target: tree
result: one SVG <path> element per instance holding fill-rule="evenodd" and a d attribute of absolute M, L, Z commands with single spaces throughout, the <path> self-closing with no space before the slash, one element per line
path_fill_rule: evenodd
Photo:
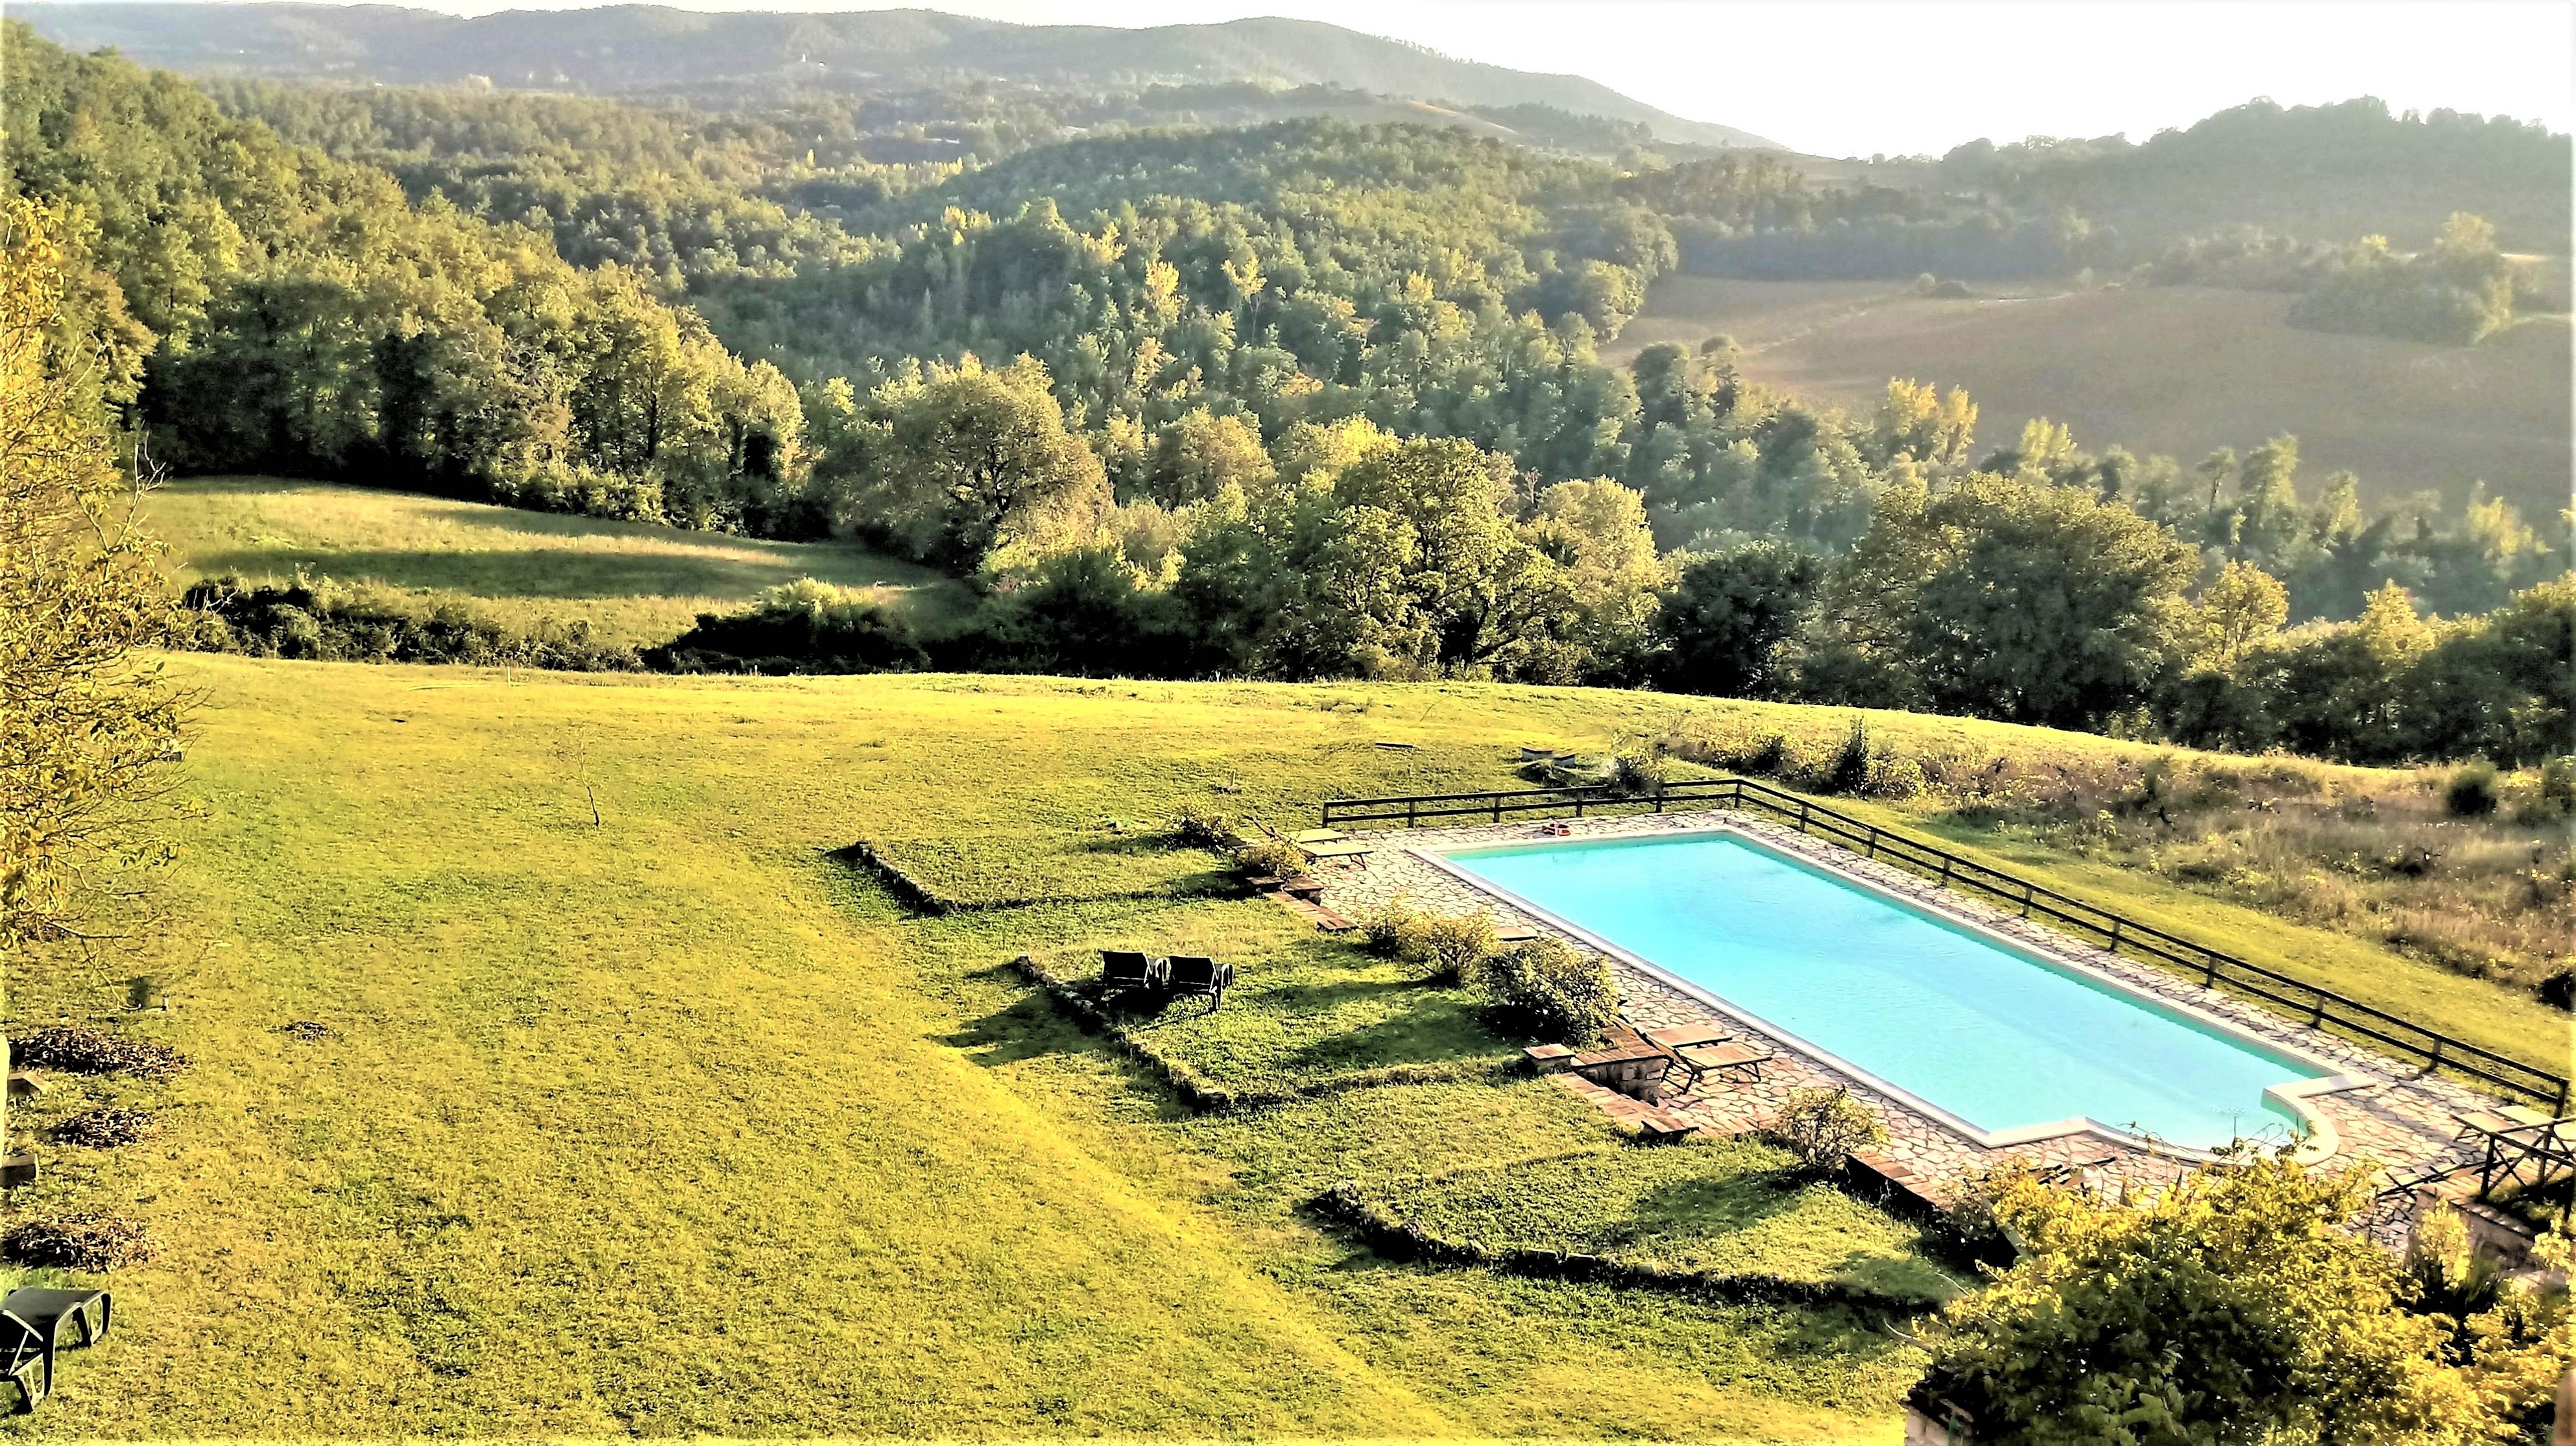
<path fill-rule="evenodd" d="M 830 503 L 837 526 L 876 534 L 911 556 L 962 570 L 977 569 L 1002 543 L 1054 533 L 1085 535 L 1109 505 L 1109 490 L 1101 463 L 1068 429 L 1045 367 L 1026 357 L 1002 369 L 988 369 L 970 354 L 957 367 L 938 365 L 888 382 L 872 393 L 851 438 L 863 457 L 858 467 L 835 467 L 834 474 L 850 480 Z"/>
<path fill-rule="evenodd" d="M 108 406 L 134 397 L 140 338 L 105 279 L 63 243 L 70 226 L 62 209 L 17 195 L 0 201 L 0 979 L 34 947 L 87 929 L 120 872 L 167 858 L 153 815 L 178 748 L 183 698 L 135 648 L 169 640 L 174 620 L 155 545 L 138 527 L 135 486 L 107 422 Z M 0 1139 L 6 1136 L 5 1102 L 0 1102 Z"/>
<path fill-rule="evenodd" d="M 2276 633 L 2288 618 L 2288 593 L 2280 581 L 2250 562 L 2229 562 L 2202 591 L 2198 601 L 2201 641 L 2194 663 L 2223 671 L 2237 667 L 2252 649 Z"/>
<path fill-rule="evenodd" d="M 1573 606 L 1563 634 L 1555 640 L 1562 659 L 1548 671 L 1558 678 L 1623 678 L 1633 671 L 1648 643 L 1648 628 L 1657 608 L 1656 591 L 1668 577 L 1649 528 L 1643 499 L 1636 491 L 1605 479 L 1558 483 L 1540 493 L 1537 516 L 1521 528 L 1524 539 L 1559 570 Z"/>
<path fill-rule="evenodd" d="M 2184 591 L 2198 571 L 2196 551 L 2165 528 L 2085 488 L 1979 473 L 1935 498 L 1909 498 L 1892 491 L 1859 546 L 1838 569 L 1834 585 L 1836 623 L 1848 641 L 1893 657 L 1938 710 L 2067 728 L 2088 728 L 2148 702 L 2175 649 Z"/>
<path fill-rule="evenodd" d="M 2365 1173 L 2312 1174 L 2286 1157 L 2246 1154 L 2142 1199 L 2109 1204 L 2026 1179 L 2007 1184 L 1993 1209 L 2022 1254 L 1991 1286 L 1950 1305 L 1930 1335 L 1933 1363 L 1918 1396 L 1966 1408 L 1978 1440 L 2045 1446 L 2249 1446 L 2286 1441 L 2457 1443 L 2498 1439 L 2528 1414 L 2568 1347 L 2563 1323 L 2511 1322 L 2500 1312 L 2469 1323 L 2404 1308 L 2419 1302 L 2394 1257 L 2369 1238 L 2344 1228 L 2368 1196 Z M 2443 1356 L 2455 1328 L 2493 1342 L 2486 1357 L 2461 1370 Z"/>
<path fill-rule="evenodd" d="M 1218 416 L 1196 407 L 1162 429 L 1145 464 L 1141 490 L 1144 496 L 1169 508 L 1213 498 L 1232 485 L 1251 493 L 1270 486 L 1277 477 L 1257 426 L 1243 416 Z"/>
<path fill-rule="evenodd" d="M 181 697 L 133 649 L 168 639 L 174 619 L 156 564 L 158 548 L 136 525 L 135 488 L 101 413 L 118 384 L 117 361 L 81 326 L 73 299 L 92 279 L 84 262 L 63 248 L 64 215 L 52 207 L 20 197 L 0 202 L 0 477 L 0 960 L 15 960 L 28 945 L 77 933 L 110 870 L 160 855 L 145 818 L 164 767 L 176 757 Z"/>
<path fill-rule="evenodd" d="M 1687 560 L 1655 616 L 1652 630 L 1660 648 L 1653 667 L 1658 685 L 1671 691 L 1731 697 L 1757 697 L 1775 695 L 1784 681 L 1781 651 L 1813 607 L 1816 588 L 1825 571 L 1821 560 L 1784 542 L 1763 541 Z"/>

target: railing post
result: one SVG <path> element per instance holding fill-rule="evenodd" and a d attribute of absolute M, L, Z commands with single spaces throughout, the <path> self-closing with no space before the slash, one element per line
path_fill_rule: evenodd
<path fill-rule="evenodd" d="M 1801 832 L 1807 832 L 1809 825 L 1809 801 L 1802 798 L 1799 803 L 1798 825 Z"/>
<path fill-rule="evenodd" d="M 1941 856 L 1941 867 L 1939 876 L 1940 884 L 1945 890 L 1953 887 L 1952 878 L 1953 857 L 1945 852 Z"/>
<path fill-rule="evenodd" d="M 2035 898 L 2032 887 L 2027 881 L 2022 881 L 2021 918 L 2028 920 Z"/>
<path fill-rule="evenodd" d="M 1492 818 L 1495 823 L 1499 823 L 1502 811 L 1502 796 L 1499 792 L 1490 797 L 1492 808 Z"/>
<path fill-rule="evenodd" d="M 2122 927 L 2124 922 L 2121 916 L 2111 915 L 2112 923 L 2109 935 L 2108 951 L 2116 955 L 2122 940 Z"/>
<path fill-rule="evenodd" d="M 1874 860 L 1878 842 L 1879 830 L 1874 826 L 1869 826 L 1866 838 L 1866 857 Z"/>
<path fill-rule="evenodd" d="M 1406 804 L 1405 826 L 1410 829 L 1416 826 L 1416 813 L 1417 801 L 1408 797 Z"/>

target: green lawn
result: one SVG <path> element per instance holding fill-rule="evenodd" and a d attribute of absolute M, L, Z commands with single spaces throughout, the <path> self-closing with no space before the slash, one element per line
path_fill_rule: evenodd
<path fill-rule="evenodd" d="M 55 1149 L 20 1210 L 107 1209 L 148 1223 L 163 1254 L 118 1276 L 119 1336 L 71 1364 L 40 1428 L 62 1435 L 726 1434 L 1407 1436 L 1516 1433 L 1893 1441 L 1895 1401 L 1921 1362 L 1881 1321 L 1830 1309 L 1742 1306 L 1381 1261 L 1314 1217 L 1307 1202 L 1342 1179 L 1435 1222 L 1555 1248 L 1624 1250 L 1804 1278 L 1921 1273 L 1905 1231 L 1847 1199 L 1796 1186 L 1756 1153 L 1649 1154 L 1545 1081 L 1474 1079 L 1341 1090 L 1245 1113 L 1192 1117 L 1006 967 L 1022 951 L 1079 974 L 1103 945 L 1222 951 L 1245 971 L 1225 1012 L 1137 1021 L 1154 1048 L 1228 1084 L 1261 1090 L 1396 1064 L 1499 1062 L 1511 1053 L 1452 992 L 1416 985 L 1266 904 L 1209 893 L 1215 860 L 1156 836 L 1181 801 L 1292 825 L 1331 793 L 1503 785 L 1520 743 L 1599 748 L 1671 725 L 1677 699 L 1466 684 L 1319 688 L 955 678 L 678 679 L 292 663 L 188 654 L 171 666 L 207 696 L 186 767 L 204 812 L 167 884 L 168 943 L 63 960 L 10 981 L 17 1024 L 109 1019 L 187 1050 L 195 1067 L 169 1084 L 80 1083 L 44 1100 L 36 1127 L 94 1096 L 166 1110 L 163 1137 L 113 1152 Z M 862 838 L 945 894 L 1049 903 L 913 918 L 836 855 Z M 2447 975 L 2442 1005 L 2538 1044 L 2554 1020 Z M 169 1015 L 124 1016 L 124 980 L 155 975 L 177 1000 Z M 2262 921 L 2207 905 L 2249 935 Z"/>
<path fill-rule="evenodd" d="M 841 545 L 785 543 L 516 509 L 366 488 L 265 478 L 213 477 L 178 481 L 149 495 L 145 512 L 154 531 L 174 547 L 176 570 L 186 580 L 235 574 L 253 582 L 292 580 L 299 572 L 351 582 L 376 581 L 434 598 L 461 597 L 510 623 L 587 620 L 595 634 L 611 642 L 650 645 L 685 632 L 699 611 L 732 610 L 761 589 L 807 576 L 843 586 L 879 588 L 933 624 L 964 604 L 963 587 L 930 570 Z"/>

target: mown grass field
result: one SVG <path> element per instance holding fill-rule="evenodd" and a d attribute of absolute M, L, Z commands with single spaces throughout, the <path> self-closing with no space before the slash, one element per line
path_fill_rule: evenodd
<path fill-rule="evenodd" d="M 252 583 L 289 582 L 299 573 L 351 582 L 374 581 L 421 594 L 424 601 L 464 597 L 478 610 L 523 628 L 538 621 L 588 621 L 594 635 L 612 643 L 651 645 L 688 630 L 697 613 L 737 608 L 761 589 L 809 576 L 841 586 L 879 588 L 932 623 L 966 601 L 962 586 L 930 570 L 842 545 L 786 543 L 506 508 L 421 495 L 271 478 L 218 477 L 181 480 L 149 495 L 147 522 L 173 548 L 173 573 L 186 581 L 233 575 Z"/>
<path fill-rule="evenodd" d="M 2384 502 L 2436 488 L 2454 508 L 2477 479 L 2540 525 L 2566 505 L 2571 458 L 2571 380 L 2567 318 L 2533 317 L 2473 348 L 2299 330 L 2284 323 L 2288 295 L 2215 289 L 2147 287 L 2075 292 L 2061 285 L 1976 284 L 1973 300 L 1930 300 L 1892 282 L 1751 282 L 1674 275 L 1656 283 L 1642 312 L 1604 354 L 1623 360 L 1654 341 L 1696 344 L 1719 332 L 1738 340 L 1746 375 L 1789 391 L 1863 410 L 1876 407 L 1892 375 L 1967 387 L 1980 406 L 1979 439 L 1987 448 L 2009 444 L 2034 415 L 2070 425 L 2079 445 L 2175 455 L 2189 465 L 2221 445 L 2242 451 L 2281 431 L 2298 435 L 2309 488 L 2333 468 L 2359 472 L 2367 501 Z"/>
<path fill-rule="evenodd" d="M 1305 1202 L 1340 1180 L 1447 1225 L 1564 1249 L 1601 1246 L 1805 1279 L 1924 1278 L 1910 1232 L 1858 1203 L 1787 1182 L 1762 1150 L 1674 1158 L 1621 1146 L 1599 1119 L 1544 1082 L 1480 1077 L 1342 1090 L 1247 1113 L 1192 1117 L 1004 967 L 1020 951 L 1075 971 L 1100 946 L 1218 950 L 1246 976 L 1225 1013 L 1145 1022 L 1155 1047 L 1217 1079 L 1261 1087 L 1398 1064 L 1501 1062 L 1512 1052 L 1447 991 L 1409 984 L 1267 903 L 1212 893 L 1213 857 L 1155 837 L 1184 800 L 1289 825 L 1330 794 L 1503 786 L 1520 743 L 1595 749 L 1668 729 L 1686 707 L 1808 728 L 1842 725 L 1815 710 L 1492 685 L 1286 687 L 944 677 L 742 680 L 527 674 L 183 656 L 172 667 L 206 694 L 187 770 L 204 812 L 167 884 L 167 945 L 63 961 L 11 982 L 16 1023 L 103 1022 L 177 1044 L 196 1064 L 171 1084 L 73 1083 L 21 1117 L 32 1130 L 101 1095 L 167 1111 L 161 1139 L 107 1153 L 56 1147 L 20 1210 L 106 1209 L 148 1224 L 163 1254 L 118 1276 L 120 1334 L 75 1362 L 35 1429 L 58 1435 L 730 1434 L 1403 1436 L 1512 1433 L 1893 1441 L 1896 1397 L 1920 1367 L 1883 1318 L 1840 1308 L 1742 1306 L 1380 1261 L 1310 1215 Z M 2508 992 L 2143 880 L 2128 903 L 2178 916 L 2250 953 L 2543 1059 L 2565 1047 L 2565 1018 Z M 831 855 L 862 838 L 943 894 L 1018 906 L 914 918 Z M 2029 750 L 2132 747 L 1997 725 L 1889 716 L 1877 722 Z M 126 1015 L 125 980 L 146 971 L 171 991 L 170 1014 Z"/>

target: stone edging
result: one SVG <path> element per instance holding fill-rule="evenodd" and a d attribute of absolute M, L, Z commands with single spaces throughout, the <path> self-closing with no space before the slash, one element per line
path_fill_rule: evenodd
<path fill-rule="evenodd" d="M 1732 1273 L 1684 1269 L 1608 1255 L 1517 1247 L 1500 1248 L 1435 1236 L 1367 1198 L 1355 1183 L 1343 1180 L 1309 1202 L 1316 1213 L 1348 1229 L 1375 1253 L 1391 1260 L 1483 1268 L 1518 1276 L 1665 1291 L 1731 1303 L 1835 1305 L 1907 1315 L 1921 1314 L 1937 1308 L 1939 1302 L 1839 1282 L 1795 1280 L 1765 1272 Z"/>
<path fill-rule="evenodd" d="M 1077 895 L 1047 895 L 1000 899 L 954 899 L 939 894 L 887 859 L 870 841 L 862 839 L 830 854 L 870 876 L 892 893 L 900 904 L 918 914 L 938 917 L 1039 907 L 1220 897 L 1216 890 L 1190 891 L 1163 887 Z"/>

